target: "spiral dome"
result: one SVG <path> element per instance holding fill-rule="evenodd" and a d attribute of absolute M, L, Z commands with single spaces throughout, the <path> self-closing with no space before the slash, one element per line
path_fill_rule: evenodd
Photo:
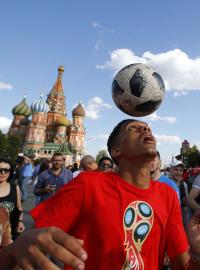
<path fill-rule="evenodd" d="M 31 108 L 33 112 L 40 112 L 47 113 L 49 111 L 49 107 L 47 103 L 43 100 L 43 95 L 42 95 L 39 97 L 41 98 L 32 103 Z"/>
<path fill-rule="evenodd" d="M 58 120 L 56 121 L 55 125 L 60 126 L 69 126 L 71 124 L 69 120 L 63 115 L 64 116 L 60 116 Z"/>
<path fill-rule="evenodd" d="M 74 109 L 72 112 L 72 115 L 75 116 L 80 116 L 85 117 L 85 111 L 80 101 L 79 103 Z"/>
<path fill-rule="evenodd" d="M 31 111 L 31 110 L 26 101 L 26 97 L 24 97 L 22 101 L 12 109 L 13 116 L 14 115 L 22 115 L 28 117 L 30 116 L 32 112 Z"/>

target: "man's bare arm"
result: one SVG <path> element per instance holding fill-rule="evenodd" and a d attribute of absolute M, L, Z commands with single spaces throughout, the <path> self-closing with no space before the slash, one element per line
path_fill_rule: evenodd
<path fill-rule="evenodd" d="M 171 270 L 199 270 L 200 268 L 200 210 L 199 210 L 195 212 L 195 213 L 192 217 L 188 226 L 188 237 L 190 245 L 190 251 L 192 255 L 190 256 L 188 252 L 186 252 L 176 257 L 171 260 Z M 194 258 L 199 258 L 199 262 Z"/>
<path fill-rule="evenodd" d="M 191 188 L 193 189 L 191 189 L 189 194 L 187 198 L 187 203 L 191 209 L 196 210 L 200 209 L 200 205 L 196 202 L 196 198 L 200 195 L 200 189 L 198 189 L 194 187 Z"/>

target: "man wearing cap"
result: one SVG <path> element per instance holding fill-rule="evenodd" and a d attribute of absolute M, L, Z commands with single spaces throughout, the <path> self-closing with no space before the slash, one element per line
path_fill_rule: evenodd
<path fill-rule="evenodd" d="M 185 227 L 186 227 L 190 218 L 190 211 L 186 204 L 186 199 L 188 195 L 188 187 L 186 182 L 184 181 L 183 180 L 183 174 L 184 166 L 182 161 L 174 159 L 171 163 L 170 166 L 170 176 L 172 180 L 174 180 L 178 188 L 181 206 L 183 223 Z"/>

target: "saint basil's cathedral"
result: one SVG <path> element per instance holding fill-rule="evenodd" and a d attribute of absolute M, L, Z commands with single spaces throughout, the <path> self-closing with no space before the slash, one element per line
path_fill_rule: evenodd
<path fill-rule="evenodd" d="M 62 78 L 64 71 L 64 67 L 60 66 L 58 69 L 58 77 L 52 89 L 48 95 L 46 102 L 42 96 L 29 107 L 25 98 L 16 106 L 12 110 L 14 117 L 10 128 L 9 133 L 13 135 L 17 135 L 23 138 L 23 143 L 22 150 L 24 155 L 33 156 L 37 159 L 46 158 L 51 158 L 55 152 L 61 152 L 65 157 L 66 165 L 72 164 L 75 162 L 79 163 L 84 154 L 84 143 L 85 133 L 84 122 L 85 112 L 81 102 L 72 110 L 72 124 L 66 116 L 66 106 Z M 31 121 L 29 118 L 31 115 Z"/>

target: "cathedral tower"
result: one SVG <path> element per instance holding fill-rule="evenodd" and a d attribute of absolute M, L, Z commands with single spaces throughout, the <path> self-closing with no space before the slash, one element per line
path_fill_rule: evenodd
<path fill-rule="evenodd" d="M 49 107 L 47 103 L 43 100 L 43 96 L 41 94 L 40 99 L 39 99 L 34 102 L 31 107 L 32 111 L 32 120 L 28 127 L 24 144 L 24 148 L 29 149 L 40 149 L 44 144 L 45 138 L 45 134 L 47 119 L 47 113 L 49 109 Z"/>
<path fill-rule="evenodd" d="M 67 129 L 71 124 L 69 120 L 63 115 L 61 116 L 60 117 L 55 124 L 56 128 L 56 134 L 54 138 L 54 142 L 60 144 L 61 144 L 68 140 L 67 135 Z"/>
<path fill-rule="evenodd" d="M 49 106 L 49 111 L 47 117 L 47 130 L 46 139 L 48 142 L 52 141 L 56 134 L 56 129 L 55 125 L 57 121 L 62 115 L 66 115 L 66 108 L 64 92 L 62 81 L 62 77 L 64 72 L 64 68 L 61 64 L 58 69 L 58 76 L 56 81 L 54 85 L 47 98 L 47 102 Z"/>
<path fill-rule="evenodd" d="M 73 152 L 75 156 L 74 157 L 74 161 L 78 163 L 83 156 L 84 154 L 84 142 L 85 132 L 84 123 L 85 111 L 80 101 L 78 105 L 78 106 L 74 108 L 74 109 L 72 112 L 73 119 L 73 123 L 71 127 L 70 128 L 69 137 L 69 141 L 72 147 Z"/>
<path fill-rule="evenodd" d="M 28 124 L 30 120 L 28 118 L 31 114 L 31 110 L 26 101 L 26 98 L 25 95 L 21 102 L 12 109 L 12 113 L 14 116 L 14 118 L 11 125 L 9 130 L 9 134 L 14 135 L 19 135 L 23 137 L 25 136 L 26 130 L 27 124 Z"/>

